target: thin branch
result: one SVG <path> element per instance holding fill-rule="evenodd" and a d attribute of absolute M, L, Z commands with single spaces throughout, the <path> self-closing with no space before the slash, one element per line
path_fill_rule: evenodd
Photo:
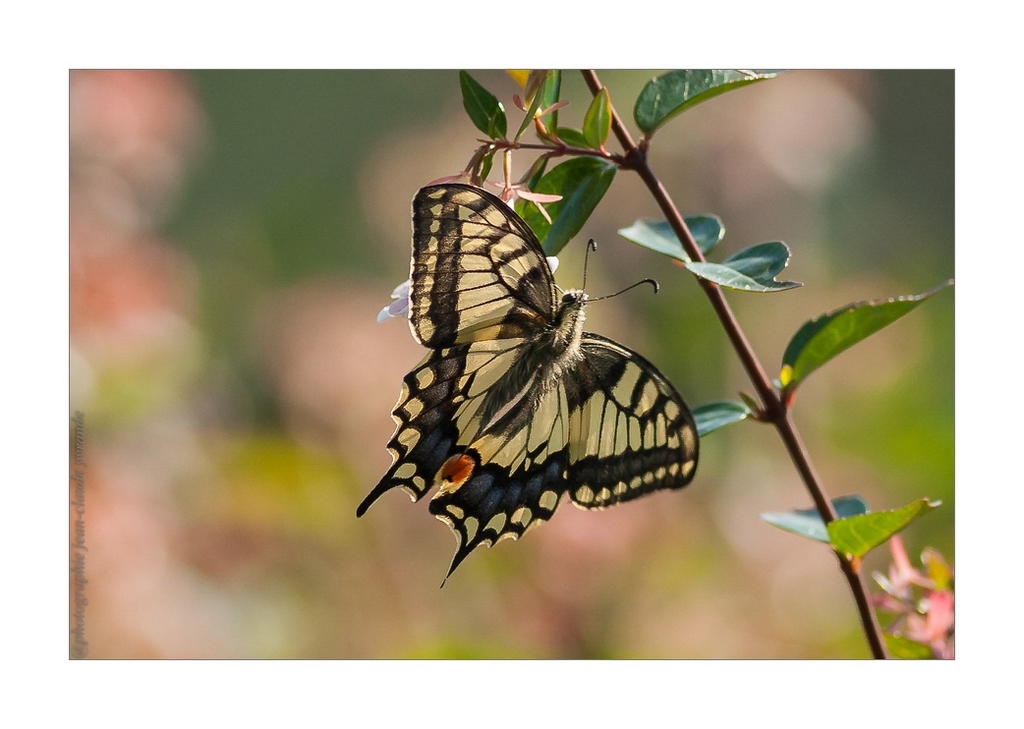
<path fill-rule="evenodd" d="M 717 315 L 761 400 L 765 419 L 774 425 L 809 492 L 821 517 L 826 524 L 836 519 L 837 515 L 821 484 L 789 413 L 749 343 L 719 286 L 698 276 L 699 282 Z M 624 167 L 636 171 L 647 186 L 691 259 L 704 262 L 704 256 L 668 193 L 648 163 L 646 145 L 637 146 L 612 105 L 612 130 L 625 151 Z M 855 599 L 865 634 L 875 658 L 887 658 L 880 625 L 868 599 L 867 588 L 856 566 L 842 554 L 835 553 Z M 603 87 L 594 70 L 583 70 L 582 74 L 591 93 L 596 95 Z"/>
<path fill-rule="evenodd" d="M 602 158 L 621 166 L 628 167 L 627 159 L 622 155 L 609 153 L 605 150 L 572 146 L 562 143 L 548 144 L 528 143 L 506 140 L 478 140 L 499 149 L 530 150 L 540 150 L 553 157 L 569 155 L 574 156 L 592 156 Z"/>

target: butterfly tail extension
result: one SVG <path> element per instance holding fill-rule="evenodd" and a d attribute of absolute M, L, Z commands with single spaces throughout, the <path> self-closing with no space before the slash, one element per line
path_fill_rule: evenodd
<path fill-rule="evenodd" d="M 382 489 L 379 483 L 362 502 L 357 506 L 356 513 L 357 518 L 363 516 L 371 505 L 387 490 L 387 487 Z"/>
<path fill-rule="evenodd" d="M 392 468 L 371 491 L 358 506 L 356 512 L 357 517 L 363 516 L 371 505 L 382 495 L 393 488 L 400 485 L 392 482 L 394 468 Z"/>
<path fill-rule="evenodd" d="M 467 548 L 464 543 L 456 552 L 448 570 L 439 587 L 443 588 L 448 580 L 456 569 L 468 555 L 472 551 L 473 547 Z"/>
<path fill-rule="evenodd" d="M 551 518 L 565 488 L 566 453 L 562 452 L 536 462 L 530 467 L 511 473 L 493 463 L 482 463 L 478 451 L 471 449 L 462 455 L 453 457 L 442 467 L 439 478 L 441 484 L 438 492 L 431 500 L 428 510 L 450 527 L 457 540 L 457 547 L 445 581 L 472 551 L 482 545 L 492 546 L 502 539 L 517 539 L 528 530 Z"/>

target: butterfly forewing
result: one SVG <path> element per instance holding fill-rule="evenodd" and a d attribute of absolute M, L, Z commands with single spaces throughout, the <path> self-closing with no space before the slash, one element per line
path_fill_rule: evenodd
<path fill-rule="evenodd" d="M 554 282 L 536 237 L 521 219 L 503 202 L 475 188 L 457 185 L 426 187 L 418 193 L 413 202 L 413 254 L 411 268 L 410 321 L 414 334 L 421 343 L 431 348 L 482 340 L 526 336 L 550 324 L 555 308 Z"/>
<path fill-rule="evenodd" d="M 681 488 L 692 479 L 697 463 L 697 432 L 688 407 L 671 384 L 643 357 L 603 337 L 581 332 L 586 295 L 571 291 L 558 303 L 551 273 L 535 235 L 504 202 L 480 189 L 454 184 L 423 188 L 414 199 L 410 323 L 414 336 L 432 351 L 405 379 L 393 416 L 398 426 L 388 446 L 394 463 L 356 511 L 360 515 L 385 491 L 401 487 L 417 500 L 437 486 L 429 511 L 450 525 L 459 543 L 448 575 L 478 546 L 520 536 L 530 527 L 550 518 L 565 493 L 582 508 L 601 508 L 658 490 Z"/>

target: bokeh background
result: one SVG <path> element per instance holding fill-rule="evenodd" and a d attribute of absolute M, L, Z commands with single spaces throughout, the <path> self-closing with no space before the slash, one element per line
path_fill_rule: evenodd
<path fill-rule="evenodd" d="M 479 135 L 464 114 L 455 71 L 75 71 L 70 74 L 71 411 L 85 413 L 87 632 L 90 657 L 726 657 L 868 657 L 850 593 L 829 550 L 764 524 L 757 515 L 811 504 L 773 429 L 746 421 L 705 438 L 697 477 L 688 488 L 595 513 L 563 505 L 551 521 L 522 540 L 476 551 L 439 591 L 455 545 L 447 527 L 394 491 L 357 521 L 354 508 L 389 465 L 390 414 L 403 376 L 424 355 L 401 320 L 374 321 L 394 286 L 408 276 L 411 198 L 421 185 L 464 168 Z M 796 71 L 706 102 L 657 133 L 651 161 L 683 213 L 718 213 L 728 229 L 718 257 L 766 240 L 784 240 L 794 252 L 783 278 L 805 282 L 801 289 L 772 295 L 727 294 L 764 365 L 775 374 L 789 338 L 805 320 L 853 301 L 923 292 L 954 275 L 953 71 Z M 953 289 L 949 289 L 813 375 L 797 396 L 796 420 L 830 495 L 861 494 L 876 511 L 928 496 L 944 504 L 902 534 L 913 560 L 929 545 L 954 562 Z M 640 351 L 668 375 L 692 406 L 752 389 L 693 278 L 664 258 L 623 241 L 614 231 L 658 211 L 638 180 L 622 172 L 580 236 L 600 242 L 589 268 L 588 291 L 599 296 L 651 275 L 662 284 L 657 297 L 642 289 L 589 308 L 588 327 Z M 624 119 L 651 71 L 605 71 L 600 75 Z M 578 75 L 564 74 L 562 123 L 579 127 L 589 99 Z M 495 70 L 473 75 L 503 100 L 516 127 L 512 78 Z M 580 285 L 582 245 L 565 249 L 557 277 L 562 286 Z M 867 558 L 867 570 L 885 570 L 889 553 L 881 548 Z"/>

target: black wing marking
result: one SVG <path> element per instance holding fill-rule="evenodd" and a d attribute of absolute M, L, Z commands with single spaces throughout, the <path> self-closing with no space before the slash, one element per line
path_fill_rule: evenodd
<path fill-rule="evenodd" d="M 669 381 L 649 362 L 638 354 L 606 338 L 587 332 L 580 343 L 584 356 L 576 372 L 566 379 L 566 388 L 579 387 L 579 395 L 572 396 L 574 433 L 570 448 L 568 489 L 573 503 L 587 509 L 600 508 L 636 498 L 656 490 L 682 488 L 692 480 L 697 465 L 698 439 L 695 423 L 687 405 Z"/>
<path fill-rule="evenodd" d="M 393 464 L 356 510 L 360 517 L 380 495 L 393 488 L 404 488 L 414 500 L 419 500 L 433 487 L 440 468 L 454 454 L 460 452 L 477 438 L 494 416 L 487 411 L 488 397 L 498 379 L 503 377 L 513 365 L 524 340 L 493 340 L 432 351 L 403 381 L 402 391 L 392 413 L 397 427 L 387 447 L 393 456 Z"/>

